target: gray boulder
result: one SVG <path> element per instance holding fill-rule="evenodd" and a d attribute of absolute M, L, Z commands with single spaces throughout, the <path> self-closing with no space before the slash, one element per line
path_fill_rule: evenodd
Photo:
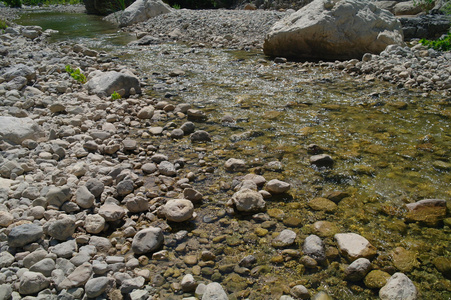
<path fill-rule="evenodd" d="M 352 263 L 346 268 L 345 273 L 345 279 L 349 281 L 358 281 L 363 279 L 371 269 L 371 263 L 368 259 L 364 258 L 359 258 Z"/>
<path fill-rule="evenodd" d="M 366 53 L 380 54 L 389 44 L 403 45 L 403 35 L 400 22 L 390 12 L 377 8 L 372 2 L 361 0 L 316 0 L 296 12 L 277 22 L 266 36 L 264 44 L 264 54 L 271 56 L 278 56 L 298 58 L 329 59 L 345 59 L 360 58 Z"/>
<path fill-rule="evenodd" d="M 130 95 L 131 88 L 137 93 L 141 93 L 141 89 L 139 81 L 137 77 L 132 74 L 113 71 L 104 72 L 100 72 L 100 71 L 95 73 L 93 77 L 87 82 L 87 87 L 90 93 L 96 94 L 99 96 L 110 96 L 113 92 L 117 92 L 126 97 Z"/>
<path fill-rule="evenodd" d="M 43 274 L 35 272 L 31 272 L 27 271 L 21 276 L 19 286 L 19 293 L 23 295 L 27 295 L 34 294 L 48 287 L 49 285 L 49 281 Z"/>
<path fill-rule="evenodd" d="M 304 254 L 313 258 L 318 261 L 324 261 L 326 258 L 325 246 L 321 238 L 315 235 L 309 235 L 305 240 L 303 246 L 303 250 Z"/>
<path fill-rule="evenodd" d="M 4 140 L 11 143 L 17 144 L 21 144 L 24 140 L 29 139 L 36 140 L 39 136 L 39 127 L 36 122 L 29 118 L 19 118 L 7 116 L 0 116 L 0 139 Z"/>
<path fill-rule="evenodd" d="M 17 77 L 24 77 L 29 81 L 30 81 L 36 78 L 36 71 L 31 67 L 27 66 L 23 64 L 17 64 L 7 69 L 3 75 L 3 76 L 7 82 Z"/>
<path fill-rule="evenodd" d="M 94 298 L 99 296 L 104 292 L 111 288 L 112 288 L 114 280 L 111 278 L 106 277 L 102 276 L 103 277 L 92 278 L 87 281 L 85 285 L 85 289 L 86 295 L 89 298 Z"/>
<path fill-rule="evenodd" d="M 56 240 L 65 241 L 71 237 L 74 234 L 76 227 L 74 219 L 70 218 L 70 217 L 66 215 L 64 216 L 63 216 L 59 219 L 55 220 L 51 220 L 45 224 L 44 229 L 46 233 L 47 234 L 52 237 L 56 239 Z"/>
<path fill-rule="evenodd" d="M 156 250 L 163 244 L 164 238 L 161 228 L 151 227 L 150 228 L 144 229 L 136 233 L 133 239 L 132 244 L 132 249 L 135 254 L 145 254 Z"/>
<path fill-rule="evenodd" d="M 0 255 L 0 268 L 9 267 L 15 260 L 14 256 L 8 252 L 1 252 Z"/>
<path fill-rule="evenodd" d="M 10 232 L 8 236 L 8 243 L 10 247 L 22 247 L 28 244 L 36 241 L 40 239 L 43 235 L 43 228 L 36 224 L 24 224 L 13 228 Z"/>
<path fill-rule="evenodd" d="M 168 13 L 172 11 L 171 7 L 162 1 L 160 0 L 137 0 L 123 11 L 119 18 L 119 25 L 122 27 L 131 25 L 136 23 L 143 22 L 153 17 L 163 14 Z"/>
<path fill-rule="evenodd" d="M 30 271 L 40 273 L 47 277 L 50 277 L 52 272 L 55 268 L 56 264 L 54 260 L 50 258 L 44 258 L 30 267 Z"/>

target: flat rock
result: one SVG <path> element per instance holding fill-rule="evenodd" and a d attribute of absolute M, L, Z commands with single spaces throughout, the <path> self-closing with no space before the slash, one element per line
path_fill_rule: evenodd
<path fill-rule="evenodd" d="M 42 227 L 36 224 L 24 224 L 13 228 L 10 232 L 8 236 L 8 245 L 11 247 L 22 247 L 28 244 L 36 241 L 42 238 L 44 233 Z"/>
<path fill-rule="evenodd" d="M 278 194 L 285 193 L 290 189 L 291 185 L 289 183 L 276 179 L 275 179 L 268 181 L 266 184 L 266 190 L 272 194 Z"/>
<path fill-rule="evenodd" d="M 119 220 L 124 216 L 126 212 L 124 208 L 115 204 L 109 203 L 101 206 L 98 213 L 101 216 L 107 221 L 111 222 Z"/>
<path fill-rule="evenodd" d="M 406 205 L 408 211 L 406 216 L 406 220 L 410 222 L 420 222 L 432 226 L 436 226 L 439 222 L 445 218 L 446 214 L 446 201 L 439 199 L 424 199 L 426 200 L 421 200 L 414 203 L 410 203 Z"/>
<path fill-rule="evenodd" d="M 224 166 L 227 171 L 234 172 L 241 171 L 245 171 L 247 167 L 246 168 L 246 163 L 244 160 L 240 159 L 231 158 L 226 161 Z"/>
<path fill-rule="evenodd" d="M 341 254 L 345 256 L 348 260 L 353 261 L 360 257 L 371 259 L 376 255 L 376 248 L 372 245 L 370 243 L 367 239 L 360 235 L 353 233 L 338 233 L 334 237 L 338 245 L 339 250 Z"/>
<path fill-rule="evenodd" d="M 88 262 L 87 262 L 79 266 L 61 282 L 58 286 L 58 290 L 67 289 L 83 286 L 89 279 L 90 278 L 93 271 L 92 265 Z"/>
<path fill-rule="evenodd" d="M 280 233 L 271 243 L 273 247 L 286 247 L 291 245 L 295 242 L 296 236 L 297 236 L 295 232 L 291 230 L 286 229 L 281 232 Z"/>

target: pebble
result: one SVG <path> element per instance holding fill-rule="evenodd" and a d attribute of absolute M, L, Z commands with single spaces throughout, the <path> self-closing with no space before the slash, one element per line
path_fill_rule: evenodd
<path fill-rule="evenodd" d="M 194 211 L 194 207 L 193 203 L 189 200 L 183 199 L 172 199 L 167 201 L 163 208 L 163 213 L 167 220 L 173 222 L 183 222 L 189 220 L 193 218 Z"/>

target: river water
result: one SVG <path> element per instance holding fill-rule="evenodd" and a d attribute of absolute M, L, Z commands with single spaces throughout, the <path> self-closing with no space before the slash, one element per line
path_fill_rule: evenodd
<path fill-rule="evenodd" d="M 199 217 L 189 225 L 191 240 L 183 250 L 167 245 L 174 259 L 172 263 L 152 266 L 152 272 L 161 274 L 168 282 L 156 288 L 163 299 L 180 299 L 171 290 L 170 281 L 179 282 L 180 274 L 191 269 L 179 258 L 188 253 L 199 253 L 198 249 L 215 249 L 219 262 L 213 266 L 202 266 L 199 276 L 221 282 L 234 297 L 246 296 L 252 299 L 276 299 L 289 290 L 289 284 L 304 284 L 313 294 L 324 290 L 337 299 L 377 299 L 378 289 L 370 289 L 362 282 L 350 283 L 343 280 L 344 261 L 332 260 L 328 264 L 307 270 L 297 259 L 288 259 L 270 245 L 274 234 L 288 227 L 298 234 L 296 250 L 300 248 L 305 237 L 316 232 L 312 225 L 317 221 L 330 221 L 336 232 L 355 232 L 365 237 L 378 249 L 378 256 L 373 262 L 374 268 L 392 274 L 400 268 L 393 265 L 393 252 L 398 246 L 408 250 L 412 264 L 404 272 L 417 286 L 423 299 L 451 299 L 451 283 L 433 264 L 435 258 L 451 258 L 450 218 L 435 228 L 404 221 L 405 204 L 424 199 L 446 199 L 449 207 L 451 177 L 449 160 L 451 148 L 450 111 L 449 101 L 438 94 L 404 89 L 382 82 L 368 82 L 315 64 L 303 63 L 275 64 L 260 52 L 244 52 L 192 47 L 175 43 L 138 47 L 125 45 L 134 38 L 92 16 L 44 12 L 24 15 L 19 23 L 36 25 L 61 31 L 52 40 L 83 43 L 92 48 L 109 52 L 140 71 L 142 77 L 151 88 L 148 94 L 175 104 L 185 102 L 208 113 L 208 122 L 195 123 L 197 128 L 207 130 L 214 141 L 196 148 L 187 140 L 161 142 L 161 138 L 145 138 L 146 142 L 160 143 L 160 150 L 172 158 L 185 157 L 188 170 L 195 171 L 202 167 L 205 171 L 193 185 L 204 194 L 206 201 L 197 210 Z M 223 163 L 231 157 L 245 159 L 250 171 L 260 173 L 268 180 L 275 178 L 289 182 L 292 186 L 288 195 L 267 201 L 271 222 L 261 224 L 247 217 L 226 215 L 224 205 L 233 193 L 228 187 L 236 174 L 224 172 Z M 318 169 L 310 166 L 308 149 L 309 144 L 316 144 L 335 159 L 333 169 Z M 330 210 L 313 210 L 309 205 L 310 200 L 338 190 L 349 195 Z M 255 254 L 259 267 L 250 275 L 237 272 L 232 266 L 247 254 Z M 176 69 L 184 70 L 185 76 L 169 77 L 168 73 Z M 333 235 L 322 237 L 327 247 L 334 247 Z M 279 161 L 283 167 L 279 170 L 269 168 L 267 163 Z M 236 122 L 224 124 L 220 119 L 230 114 Z M 168 121 L 160 121 L 151 126 L 165 126 Z M 139 138 L 142 132 L 134 132 L 132 138 Z M 179 127 L 183 120 L 172 120 Z"/>

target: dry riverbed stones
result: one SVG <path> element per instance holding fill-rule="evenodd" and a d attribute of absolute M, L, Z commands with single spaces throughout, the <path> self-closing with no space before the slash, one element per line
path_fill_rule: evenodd
<path fill-rule="evenodd" d="M 283 162 L 277 161 L 264 162 L 257 168 L 250 159 L 235 158 L 225 159 L 221 148 L 215 150 L 215 159 L 209 158 L 209 148 L 214 146 L 216 136 L 203 129 L 209 113 L 169 99 L 159 100 L 147 96 L 138 76 L 103 53 L 92 51 L 83 46 L 57 45 L 43 43 L 40 36 L 30 39 L 31 30 L 39 34 L 39 29 L 18 27 L 2 34 L 8 51 L 0 70 L 1 119 L 0 198 L 0 294 L 6 299 L 30 296 L 78 299 L 100 297 L 114 299 L 129 295 L 131 299 L 145 299 L 160 294 L 192 296 L 201 299 L 228 299 L 230 295 L 246 298 L 252 293 L 257 281 L 271 272 L 273 266 L 314 273 L 322 269 L 337 268 L 337 278 L 364 284 L 371 289 L 380 289 L 381 297 L 390 297 L 394 286 L 410 297 L 417 297 L 410 281 L 405 274 L 392 272 L 394 267 L 407 274 L 418 267 L 419 261 L 414 251 L 402 248 L 392 249 L 388 271 L 371 270 L 372 264 L 378 268 L 388 262 L 377 258 L 380 250 L 371 244 L 371 236 L 348 232 L 321 217 L 338 212 L 340 201 L 352 195 L 343 193 L 327 194 L 295 203 L 290 197 L 299 191 L 298 183 L 285 178 Z M 436 225 L 446 217 L 442 202 L 426 201 L 408 206 L 408 221 Z M 321 297 L 309 282 L 289 282 L 275 282 L 281 287 L 279 299 Z M 64 73 L 64 64 L 79 65 L 92 81 L 88 89 Z M 334 158 L 314 152 L 317 156 L 304 159 L 318 168 L 331 169 L 336 162 Z M 125 98 L 115 102 L 108 98 L 115 77 L 132 85 L 115 87 Z M 170 149 L 177 141 L 187 146 L 187 156 L 195 154 L 195 158 L 174 157 Z M 442 274 L 449 274 L 446 257 L 439 257 L 433 262 Z M 231 178 L 221 186 L 212 181 L 218 168 Z M 308 215 L 288 215 L 283 206 L 298 210 L 308 210 Z M 264 257 L 253 247 L 262 244 L 270 255 Z M 187 75 L 180 72 L 170 72 L 170 79 Z M 212 192 L 225 195 L 223 201 L 211 196 Z M 209 182 L 201 189 L 195 185 L 203 181 Z M 17 65 L 16 69 L 5 68 L 6 64 Z M 233 37 L 223 38 L 233 43 Z M 228 116 L 224 121 L 233 123 Z"/>

